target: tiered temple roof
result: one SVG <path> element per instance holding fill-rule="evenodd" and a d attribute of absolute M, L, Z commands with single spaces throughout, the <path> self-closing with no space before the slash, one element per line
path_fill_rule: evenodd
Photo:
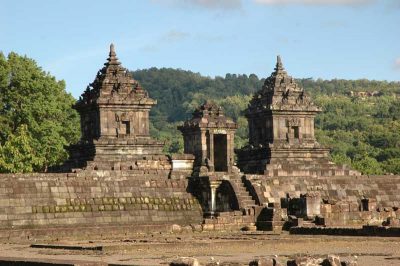
<path fill-rule="evenodd" d="M 229 128 L 236 129 L 237 127 L 236 123 L 229 118 L 227 118 L 224 114 L 222 107 L 218 106 L 213 102 L 207 101 L 195 109 L 195 110 L 192 114 L 192 119 L 185 121 L 184 126 L 179 128 L 182 130 L 185 128 L 195 128 L 193 127 L 202 128 L 206 127 L 211 128 Z"/>
<path fill-rule="evenodd" d="M 308 95 L 305 93 L 303 88 L 296 83 L 293 77 L 289 76 L 283 66 L 280 56 L 277 56 L 276 66 L 274 71 L 265 81 L 262 89 L 255 94 L 248 107 L 247 113 L 261 111 L 266 109 L 271 110 L 303 110 L 320 112 L 321 109 L 313 104 Z"/>
<path fill-rule="evenodd" d="M 146 100 L 150 104 L 156 104 L 155 100 L 149 98 L 148 94 L 132 76 L 128 70 L 121 66 L 116 55 L 115 49 L 113 44 L 111 44 L 110 49 L 109 56 L 103 68 L 99 70 L 94 81 L 88 85 L 85 91 L 80 98 L 76 106 L 79 108 L 92 103 L 128 103 Z"/>

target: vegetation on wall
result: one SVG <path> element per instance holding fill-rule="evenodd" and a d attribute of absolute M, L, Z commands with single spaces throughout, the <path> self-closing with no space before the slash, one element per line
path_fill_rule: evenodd
<path fill-rule="evenodd" d="M 48 73 L 44 72 L 32 59 L 12 53 L 6 57 L 0 53 L 0 172 L 21 172 L 44 171 L 49 167 L 61 163 L 68 157 L 64 147 L 79 140 L 79 116 L 72 108 L 74 98 L 65 91 L 65 83 L 57 80 Z M 400 82 L 395 82 L 360 80 L 325 80 L 301 79 L 297 81 L 324 111 L 316 117 L 316 137 L 321 144 L 332 148 L 331 153 L 332 160 L 340 164 L 348 164 L 366 174 L 400 173 Z M 158 103 L 151 111 L 151 135 L 166 142 L 164 152 L 169 153 L 183 153 L 183 141 L 177 126 L 190 117 L 193 110 L 207 99 L 212 100 L 223 107 L 226 115 L 238 123 L 239 127 L 235 137 L 236 148 L 246 145 L 248 133 L 247 122 L 243 114 L 253 94 L 262 87 L 264 80 L 254 75 L 242 75 L 228 74 L 224 77 L 205 77 L 193 72 L 166 68 L 151 68 L 132 72 L 134 76 Z"/>

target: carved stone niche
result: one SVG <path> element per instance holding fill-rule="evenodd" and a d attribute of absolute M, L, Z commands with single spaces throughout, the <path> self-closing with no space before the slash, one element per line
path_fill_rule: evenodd
<path fill-rule="evenodd" d="M 300 119 L 296 118 L 291 118 L 286 120 L 286 124 L 288 129 L 287 138 L 287 139 L 290 143 L 291 140 L 300 140 L 301 138 L 301 134 L 300 130 L 301 126 L 301 122 Z"/>
<path fill-rule="evenodd" d="M 128 136 L 132 134 L 134 134 L 131 121 L 131 115 L 128 113 L 124 113 L 118 114 L 118 112 L 115 116 L 116 124 L 117 137 L 123 137 Z"/>

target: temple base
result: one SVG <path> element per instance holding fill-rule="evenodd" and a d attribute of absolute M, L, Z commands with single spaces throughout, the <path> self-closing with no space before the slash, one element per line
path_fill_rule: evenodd
<path fill-rule="evenodd" d="M 169 171 L 171 168 L 171 163 L 167 155 L 162 154 L 163 143 L 149 138 L 147 139 L 118 139 L 114 138 L 106 139 L 103 138 L 89 143 L 79 143 L 69 147 L 70 157 L 68 161 L 61 167 L 63 171 L 71 171 L 80 168 L 87 170 L 164 170 Z"/>
<path fill-rule="evenodd" d="M 269 177 L 288 176 L 319 177 L 317 176 L 338 176 L 359 175 L 360 173 L 351 169 L 345 165 L 339 166 L 329 160 L 329 149 L 315 147 L 305 148 L 285 148 L 263 147 L 261 148 L 253 148 L 243 149 L 238 151 L 238 166 L 244 173 L 253 174 L 261 174 Z"/>

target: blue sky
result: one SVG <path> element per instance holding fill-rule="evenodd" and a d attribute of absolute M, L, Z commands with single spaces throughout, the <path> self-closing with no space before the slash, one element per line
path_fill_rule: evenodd
<path fill-rule="evenodd" d="M 356 79 L 362 78 L 400 81 L 400 0 L 134 0 L 92 1 L 60 0 L 14 1 L 0 0 L 0 51 L 7 54 L 11 51 L 26 55 L 36 60 L 38 64 L 57 78 L 66 80 L 67 90 L 77 98 L 92 80 L 107 58 L 109 43 L 114 42 L 118 56 L 125 67 L 131 70 L 153 67 L 169 67 L 185 69 L 211 76 L 223 76 L 227 73 L 247 74 L 254 73 L 261 77 L 269 76 L 273 69 L 277 53 L 282 56 L 285 67 L 291 75 L 297 78 L 333 78 Z"/>

